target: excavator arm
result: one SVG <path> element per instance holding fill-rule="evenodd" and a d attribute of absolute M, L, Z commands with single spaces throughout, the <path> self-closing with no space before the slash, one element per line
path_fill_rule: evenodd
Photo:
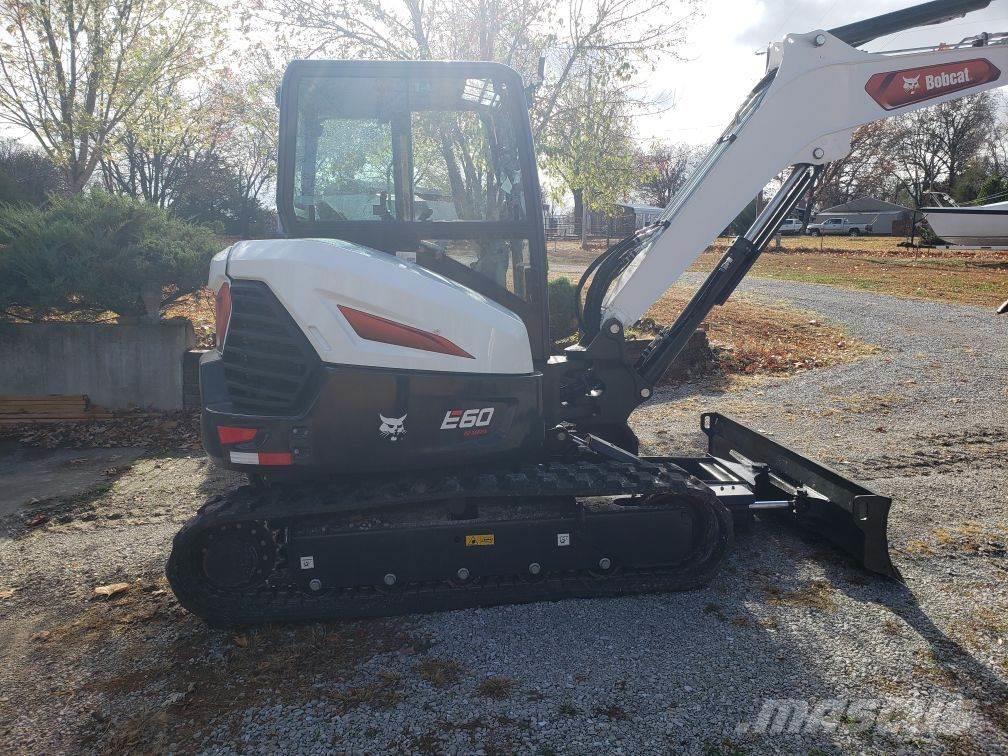
<path fill-rule="evenodd" d="M 592 338 L 605 322 L 620 329 L 635 322 L 698 257 L 751 199 L 788 166 L 794 166 L 778 194 L 715 270 L 704 299 L 691 303 L 683 328 L 698 324 L 713 306 L 722 303 L 807 188 L 819 167 L 849 155 L 852 131 L 861 125 L 1004 85 L 1008 69 L 1008 35 L 983 33 L 949 45 L 876 53 L 863 52 L 856 46 L 906 28 L 940 22 L 989 5 L 989 0 L 967 0 L 963 2 L 932 2 L 839 28 L 789 35 L 767 49 L 767 72 L 654 227 L 645 231 L 621 256 L 600 267 L 585 302 L 585 335 Z M 637 367 L 647 368 L 646 383 L 659 377 L 679 349 L 663 349 L 660 362 Z"/>

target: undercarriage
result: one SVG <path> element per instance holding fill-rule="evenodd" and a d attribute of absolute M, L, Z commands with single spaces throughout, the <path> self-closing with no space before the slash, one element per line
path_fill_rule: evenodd
<path fill-rule="evenodd" d="M 899 580 L 899 574 L 889 559 L 885 531 L 890 502 L 722 416 L 710 413 L 702 418 L 711 453 L 702 457 L 631 457 L 599 440 L 563 461 L 391 476 L 364 476 L 328 484 L 293 482 L 243 487 L 208 502 L 176 537 L 166 573 L 182 605 L 212 625 L 224 627 L 278 621 L 384 616 L 511 603 L 688 590 L 708 584 L 731 549 L 735 523 L 769 515 L 783 516 L 837 544 L 868 569 Z"/>

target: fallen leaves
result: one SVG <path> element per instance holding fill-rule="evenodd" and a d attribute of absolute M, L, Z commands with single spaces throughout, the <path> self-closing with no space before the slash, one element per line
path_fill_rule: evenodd
<path fill-rule="evenodd" d="M 0 589 L 0 600 L 4 600 L 11 599 L 14 595 L 16 589 Z"/>
<path fill-rule="evenodd" d="M 161 412 L 126 411 L 102 420 L 72 420 L 38 423 L 21 423 L 0 425 L 0 438 L 13 438 L 26 445 L 48 448 L 91 448 L 134 447 L 158 450 L 201 449 L 199 414 L 191 411 Z M 105 471 L 106 477 L 113 477 L 124 471 L 117 466 Z M 74 460 L 70 464 L 80 464 Z"/>
<path fill-rule="evenodd" d="M 111 597 L 119 593 L 126 591 L 131 587 L 130 583 L 120 582 L 122 583 L 114 583 L 95 587 L 93 595 L 95 597 Z"/>
<path fill-rule="evenodd" d="M 825 322 L 814 313 L 787 307 L 772 306 L 744 297 L 736 297 L 710 314 L 706 322 L 706 328 L 714 353 L 713 365 L 723 373 L 747 375 L 765 374 L 786 375 L 816 368 L 849 362 L 873 351 L 872 347 L 852 340 L 842 329 Z M 648 312 L 649 319 L 656 324 L 656 328 L 674 321 L 688 301 L 689 289 L 673 286 Z"/>

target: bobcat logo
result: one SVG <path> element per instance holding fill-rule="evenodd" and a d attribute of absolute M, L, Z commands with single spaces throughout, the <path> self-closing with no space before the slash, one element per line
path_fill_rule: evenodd
<path fill-rule="evenodd" d="M 919 88 L 919 83 L 920 75 L 912 78 L 903 77 L 903 88 L 905 93 L 912 94 L 916 92 Z"/>
<path fill-rule="evenodd" d="M 406 414 L 399 418 L 389 418 L 379 414 L 381 422 L 379 429 L 380 434 L 385 438 L 392 442 L 398 441 L 400 437 L 407 433 L 404 423 L 407 416 Z"/>

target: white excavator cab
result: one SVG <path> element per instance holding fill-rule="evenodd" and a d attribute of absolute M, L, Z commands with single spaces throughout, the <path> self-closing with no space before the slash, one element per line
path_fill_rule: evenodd
<path fill-rule="evenodd" d="M 281 223 L 288 236 L 337 238 L 395 255 L 472 288 L 516 313 L 526 324 L 534 358 L 547 354 L 544 243 L 540 193 L 523 83 L 516 72 L 504 65 L 480 62 L 295 61 L 289 65 L 280 92 L 280 155 L 277 201 Z"/>

